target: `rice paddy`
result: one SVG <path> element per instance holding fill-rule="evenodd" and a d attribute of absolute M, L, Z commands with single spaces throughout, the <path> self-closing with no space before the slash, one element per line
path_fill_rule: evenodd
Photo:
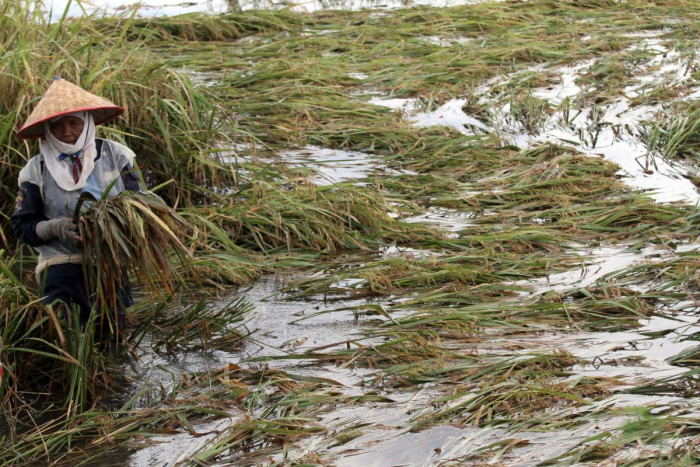
<path fill-rule="evenodd" d="M 4 3 L 0 36 L 2 226 L 0 258 L 0 402 L 0 462 L 5 464 L 96 465 L 694 465 L 698 463 L 698 335 L 700 224 L 697 201 L 700 5 L 691 1 L 536 0 L 528 2 L 477 2 L 447 7 L 408 4 L 388 9 L 255 9 L 243 4 L 226 12 L 143 18 L 135 12 L 49 21 L 22 1 Z M 91 330 L 66 327 L 59 312 L 41 305 L 33 279 L 34 253 L 16 242 L 9 227 L 18 170 L 38 147 L 16 140 L 13 130 L 46 82 L 57 73 L 127 106 L 125 118 L 101 132 L 134 148 L 146 185 L 171 208 L 148 196 L 120 198 L 85 215 L 80 225 L 101 275 L 130 268 L 137 303 L 128 310 L 123 346 L 100 342 Z M 151 228 L 152 247 L 131 234 Z M 118 219 L 139 212 L 139 230 Z M 105 303 L 113 302 L 113 293 L 98 285 Z"/>

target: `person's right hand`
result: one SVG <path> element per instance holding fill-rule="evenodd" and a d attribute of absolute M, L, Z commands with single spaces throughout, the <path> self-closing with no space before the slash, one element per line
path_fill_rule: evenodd
<path fill-rule="evenodd" d="M 42 240 L 47 241 L 57 238 L 61 241 L 71 244 L 77 243 L 79 239 L 78 232 L 78 225 L 70 218 L 60 218 L 58 219 L 51 219 L 47 221 L 42 221 L 37 224 L 36 229 L 36 233 Z"/>

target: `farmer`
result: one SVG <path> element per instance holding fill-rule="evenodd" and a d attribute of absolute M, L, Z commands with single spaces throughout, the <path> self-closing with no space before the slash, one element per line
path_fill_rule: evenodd
<path fill-rule="evenodd" d="M 74 213 L 78 199 L 82 192 L 90 192 L 97 200 L 114 181 L 109 193 L 110 198 L 125 190 L 140 191 L 139 175 L 134 169 L 135 155 L 131 150 L 117 142 L 95 138 L 95 126 L 119 117 L 124 109 L 63 79 L 55 78 L 18 133 L 21 138 L 43 138 L 39 154 L 33 156 L 19 174 L 15 213 L 10 217 L 14 233 L 23 242 L 35 248 L 39 254 L 36 272 L 43 304 L 66 307 L 62 312 L 69 319 L 73 308 L 78 307 L 81 326 L 86 324 L 90 317 L 92 300 L 84 279 L 79 235 Z M 123 324 L 124 308 L 133 304 L 128 283 L 120 289 L 120 305 L 117 310 L 118 326 Z"/>

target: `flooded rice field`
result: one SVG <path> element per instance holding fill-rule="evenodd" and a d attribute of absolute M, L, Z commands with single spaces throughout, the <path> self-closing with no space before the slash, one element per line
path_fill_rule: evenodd
<path fill-rule="evenodd" d="M 124 390 L 105 401 L 112 412 L 90 426 L 75 424 L 77 444 L 47 455 L 49 463 L 129 465 L 335 465 L 339 466 L 556 465 L 697 465 L 700 435 L 697 362 L 700 355 L 698 161 L 700 7 L 691 1 L 578 2 L 540 0 L 528 2 L 354 3 L 342 10 L 324 2 L 277 5 L 177 5 L 213 13 L 176 16 L 160 4 L 164 17 L 133 22 L 128 35 L 146 38 L 142 44 L 212 96 L 232 119 L 224 124 L 228 141 L 217 141 L 214 153 L 237 183 L 198 213 L 202 232 L 218 224 L 226 234 L 211 234 L 212 251 L 249 272 L 223 270 L 238 285 L 218 288 L 205 299 L 185 291 L 165 307 L 168 323 L 155 320 L 141 336 L 129 355 L 115 358 L 112 367 Z"/>

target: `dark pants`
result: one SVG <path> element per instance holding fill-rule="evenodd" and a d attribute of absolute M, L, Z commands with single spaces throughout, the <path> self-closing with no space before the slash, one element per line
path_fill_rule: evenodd
<path fill-rule="evenodd" d="M 90 295 L 86 291 L 82 265 L 67 263 L 49 266 L 44 272 L 40 292 L 43 296 L 42 303 L 46 305 L 52 305 L 57 306 L 56 301 L 64 302 L 65 306 L 63 312 L 68 319 L 73 307 L 79 308 L 80 325 L 84 327 L 90 318 L 92 310 L 92 303 Z M 123 329 L 124 323 L 124 309 L 133 304 L 133 300 L 128 280 L 124 280 L 124 286 L 118 288 L 118 303 L 117 316 L 119 329 Z M 102 322 L 102 316 L 97 316 L 98 322 Z M 105 313 L 109 310 L 101 310 Z M 126 279 L 126 272 L 123 277 Z"/>

